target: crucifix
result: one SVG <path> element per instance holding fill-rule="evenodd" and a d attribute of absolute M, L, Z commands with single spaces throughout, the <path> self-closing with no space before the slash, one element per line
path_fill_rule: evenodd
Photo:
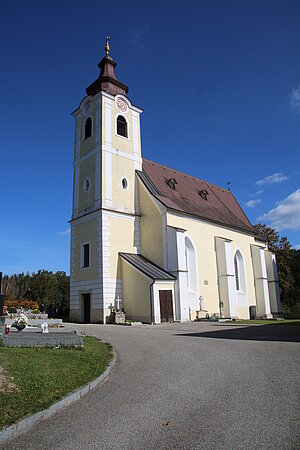
<path fill-rule="evenodd" d="M 117 304 L 117 310 L 118 312 L 120 308 L 121 298 L 120 300 L 119 295 L 115 301 Z"/>

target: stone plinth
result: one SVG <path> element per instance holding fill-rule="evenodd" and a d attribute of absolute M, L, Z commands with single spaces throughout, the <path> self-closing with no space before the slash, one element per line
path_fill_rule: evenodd
<path fill-rule="evenodd" d="M 206 318 L 207 312 L 208 311 L 199 310 L 197 311 L 196 312 L 196 318 L 197 320 L 204 319 Z"/>
<path fill-rule="evenodd" d="M 126 320 L 125 313 L 121 311 L 117 311 L 115 314 L 115 324 L 125 324 L 126 322 Z"/>

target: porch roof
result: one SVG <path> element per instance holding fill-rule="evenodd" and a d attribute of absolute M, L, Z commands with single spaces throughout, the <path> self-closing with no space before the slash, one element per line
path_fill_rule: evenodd
<path fill-rule="evenodd" d="M 172 281 L 176 280 L 176 277 L 170 273 L 155 264 L 143 256 L 139 254 L 125 253 L 118 253 L 122 258 L 133 266 L 138 270 L 149 277 L 154 280 L 165 280 Z"/>

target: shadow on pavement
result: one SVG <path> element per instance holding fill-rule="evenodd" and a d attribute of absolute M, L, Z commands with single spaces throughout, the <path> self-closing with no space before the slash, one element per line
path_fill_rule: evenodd
<path fill-rule="evenodd" d="M 234 328 L 226 326 L 222 329 L 210 331 L 191 333 L 181 333 L 175 334 L 178 336 L 195 337 L 217 339 L 226 339 L 256 341 L 265 341 L 288 342 L 300 342 L 300 327 L 291 325 L 258 325 L 260 326 L 238 327 Z"/>

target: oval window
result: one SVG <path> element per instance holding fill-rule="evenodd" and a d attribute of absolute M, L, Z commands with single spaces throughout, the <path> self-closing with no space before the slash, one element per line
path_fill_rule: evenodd
<path fill-rule="evenodd" d="M 126 178 L 123 178 L 122 181 L 122 188 L 126 190 L 128 187 L 128 182 Z"/>
<path fill-rule="evenodd" d="M 84 181 L 84 182 L 83 186 L 84 192 L 87 192 L 88 191 L 90 186 L 90 182 L 88 178 L 87 177 Z"/>

